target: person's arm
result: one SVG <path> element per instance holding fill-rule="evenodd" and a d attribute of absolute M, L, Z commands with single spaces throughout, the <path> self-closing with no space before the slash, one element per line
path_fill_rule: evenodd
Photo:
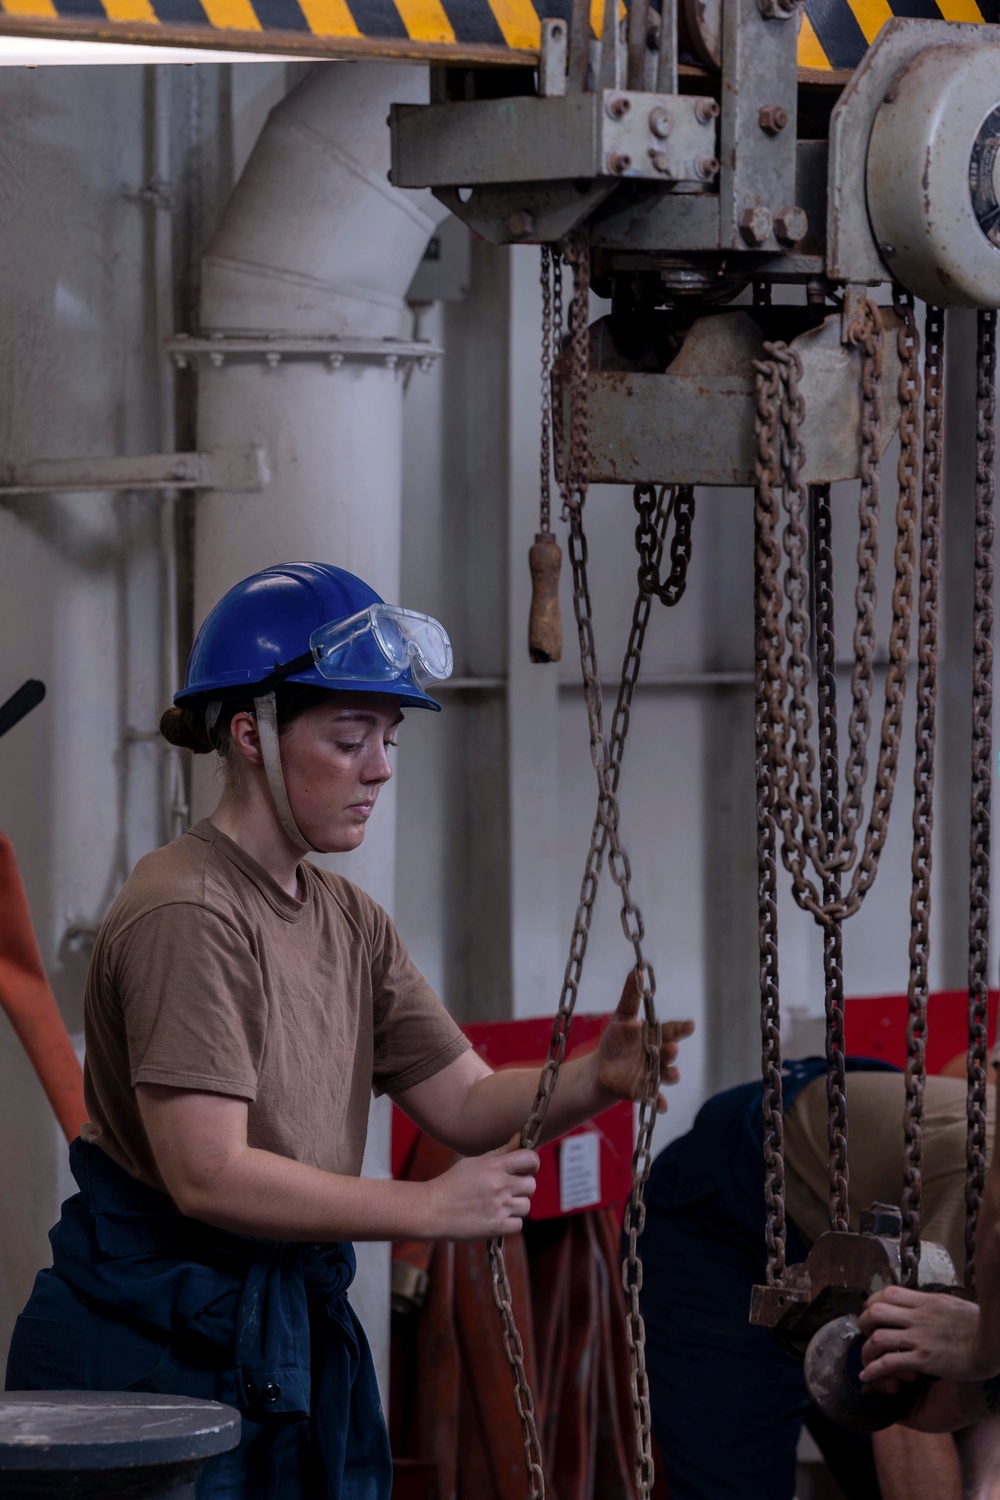
<path fill-rule="evenodd" d="M 140 1083 L 136 1091 L 143 1123 L 165 1188 L 181 1213 L 227 1230 L 262 1238 L 301 1241 L 370 1240 L 421 1238 L 477 1239 L 519 1233 L 535 1189 L 536 1153 L 510 1147 L 461 1161 L 433 1181 L 418 1183 L 375 1180 L 335 1174 L 247 1145 L 248 1104 L 234 1097 Z"/>
<path fill-rule="evenodd" d="M 1000 1373 L 1000 1153 L 993 1147 L 976 1234 L 976 1273 L 978 1305 L 945 1294 L 923 1293 L 894 1285 L 872 1296 L 859 1320 L 859 1328 L 868 1336 L 862 1351 L 862 1380 L 869 1383 L 915 1379 L 922 1374 L 963 1382 L 983 1381 Z M 1000 1069 L 996 1084 L 1000 1095 Z"/>
<path fill-rule="evenodd" d="M 924 1433 L 897 1425 L 872 1433 L 872 1448 L 881 1500 L 963 1500 L 962 1476 L 955 1438 L 948 1433 Z"/>
<path fill-rule="evenodd" d="M 538 1068 L 510 1068 L 494 1072 L 474 1053 L 468 1051 L 433 1076 L 396 1096 L 396 1102 L 427 1133 L 460 1153 L 482 1152 L 504 1143 L 526 1123 L 534 1100 L 539 1076 Z M 640 1099 L 645 1071 L 643 1025 L 639 1017 L 641 996 L 631 973 L 617 1008 L 594 1051 L 576 1055 L 561 1065 L 556 1088 L 545 1118 L 541 1141 L 552 1140 L 623 1099 Z M 663 1023 L 660 1066 L 662 1083 L 674 1083 L 679 1075 L 675 1064 L 679 1041 L 693 1032 L 692 1021 Z M 661 1090 L 656 1106 L 661 1113 L 667 1109 L 666 1100 Z"/>

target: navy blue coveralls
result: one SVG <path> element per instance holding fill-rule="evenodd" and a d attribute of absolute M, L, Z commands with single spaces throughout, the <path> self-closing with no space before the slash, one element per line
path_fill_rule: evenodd
<path fill-rule="evenodd" d="M 644 1274 L 641 1294 L 652 1417 L 672 1500 L 793 1500 L 796 1489 L 796 1451 L 803 1421 L 815 1437 L 837 1482 L 852 1500 L 879 1500 L 869 1438 L 834 1427 L 809 1401 L 801 1363 L 784 1352 L 766 1330 L 748 1323 L 751 1287 L 765 1278 L 762 1087 L 759 1081 L 717 1094 L 702 1107 L 690 1132 L 669 1144 L 653 1163 L 646 1191 L 646 1222 L 641 1244 Z M 812 1058 L 785 1064 L 783 1098 L 787 1109 L 803 1087 L 825 1071 L 824 1059 Z M 804 1260 L 808 1249 L 792 1222 L 788 1223 L 787 1262 Z M 887 1065 L 863 1059 L 848 1059 L 847 1070 L 887 1070 Z"/>
<path fill-rule="evenodd" d="M 38 1274 L 27 1308 L 15 1324 L 6 1374 L 7 1390 L 129 1390 L 193 1396 L 234 1405 L 242 1415 L 241 1447 L 210 1461 L 197 1485 L 200 1500 L 389 1500 L 392 1473 L 388 1441 L 368 1342 L 346 1295 L 357 1265 L 351 1244 L 305 1245 L 259 1240 L 225 1232 L 179 1214 L 167 1196 L 136 1181 L 96 1146 L 76 1140 L 70 1148 L 71 1166 L 80 1191 L 64 1203 L 60 1220 L 51 1233 L 54 1266 Z"/>

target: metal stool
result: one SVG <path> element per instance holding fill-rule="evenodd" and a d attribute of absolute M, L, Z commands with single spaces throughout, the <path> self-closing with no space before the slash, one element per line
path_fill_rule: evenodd
<path fill-rule="evenodd" d="M 207 1460 L 239 1445 L 240 1417 L 234 1409 L 217 1403 L 170 1395 L 128 1393 L 31 1391 L 0 1394 L 0 1500 L 56 1497 L 60 1500 L 194 1500 L 196 1479 Z"/>

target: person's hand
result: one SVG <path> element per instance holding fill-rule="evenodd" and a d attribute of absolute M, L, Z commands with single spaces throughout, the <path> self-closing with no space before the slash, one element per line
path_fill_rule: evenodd
<path fill-rule="evenodd" d="M 628 976 L 618 1007 L 602 1034 L 594 1063 L 594 1083 L 596 1092 L 616 1099 L 637 1100 L 641 1098 L 645 1074 L 645 1057 L 642 1020 L 640 1014 L 641 997 L 634 969 Z M 675 1065 L 680 1041 L 691 1034 L 694 1028 L 694 1021 L 671 1021 L 662 1023 L 662 1042 L 660 1056 L 660 1076 L 663 1083 L 675 1083 L 680 1075 Z M 663 1113 L 668 1106 L 662 1090 L 657 1099 L 658 1112 Z"/>
<path fill-rule="evenodd" d="M 982 1368 L 976 1349 L 980 1310 L 976 1304 L 948 1294 L 922 1292 L 899 1286 L 889 1286 L 870 1297 L 858 1321 L 861 1331 L 867 1336 L 862 1351 L 862 1381 L 888 1394 L 898 1389 L 899 1383 L 926 1375 L 954 1381 L 978 1381 L 995 1372 Z"/>
<path fill-rule="evenodd" d="M 460 1240 L 473 1240 L 513 1235 L 520 1232 L 535 1190 L 539 1159 L 537 1152 L 520 1148 L 519 1136 L 515 1135 L 507 1146 L 478 1157 L 461 1158 L 446 1172 L 427 1183 L 430 1205 L 430 1237 Z"/>

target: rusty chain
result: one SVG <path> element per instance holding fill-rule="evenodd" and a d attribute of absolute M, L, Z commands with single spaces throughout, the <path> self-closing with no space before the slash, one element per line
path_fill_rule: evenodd
<path fill-rule="evenodd" d="M 782 649 L 780 615 L 773 612 L 768 580 L 776 553 L 774 493 L 764 480 L 776 431 L 775 401 L 762 399 L 762 386 L 759 382 L 755 424 L 764 466 L 755 489 L 754 527 L 755 531 L 755 750 L 758 893 L 758 942 L 761 1019 L 764 1143 L 766 1279 L 769 1286 L 781 1282 L 785 1272 L 787 1231 L 784 1200 L 783 1127 L 777 903 L 777 844 L 772 778 L 770 773 L 768 663 L 775 651 Z M 777 642 L 767 639 L 770 632 L 777 632 Z"/>
<path fill-rule="evenodd" d="M 901 1252 L 901 1280 L 916 1287 L 919 1278 L 926 1022 L 929 975 L 934 766 L 936 725 L 937 651 L 941 492 L 941 386 L 943 351 L 943 316 L 938 308 L 928 307 L 926 321 L 923 473 L 921 492 L 914 784 L 913 831 L 905 1088 Z M 901 471 L 906 457 L 901 449 Z"/>
<path fill-rule="evenodd" d="M 799 388 L 801 364 L 794 350 L 783 344 L 765 344 L 766 359 L 755 362 L 758 384 L 758 422 L 762 403 L 774 405 L 773 433 L 765 455 L 758 445 L 758 486 L 783 495 L 787 521 L 783 540 L 789 563 L 781 584 L 778 553 L 762 579 L 776 625 L 766 632 L 769 657 L 765 676 L 771 727 L 769 750 L 775 783 L 775 806 L 782 837 L 782 860 L 791 874 L 794 899 L 820 922 L 854 914 L 874 880 L 887 833 L 897 768 L 912 606 L 916 492 L 913 481 L 901 485 L 897 507 L 892 612 L 880 746 L 868 821 L 859 857 L 858 840 L 868 768 L 871 695 L 874 677 L 876 574 L 878 555 L 879 469 L 881 418 L 882 334 L 877 310 L 867 303 L 868 313 L 853 333 L 862 350 L 862 478 L 859 511 L 858 578 L 845 794 L 840 809 L 840 832 L 831 850 L 817 816 L 822 799 L 814 783 L 815 757 L 811 742 L 812 708 L 806 691 L 811 673 L 808 651 L 806 493 L 800 475 L 804 455 L 799 431 L 804 413 Z M 831 907 L 806 871 L 809 863 L 822 880 L 835 868 L 843 875 L 854 870 L 848 891 Z M 913 378 L 900 382 L 907 395 L 900 414 L 903 443 L 913 443 Z M 787 654 L 780 624 L 787 594 Z"/>
<path fill-rule="evenodd" d="M 831 1228 L 849 1228 L 841 923 L 857 910 L 874 879 L 887 830 L 897 768 L 912 605 L 918 474 L 916 409 L 919 396 L 918 353 L 911 300 L 898 298 L 901 414 L 892 623 L 879 754 L 867 826 L 859 858 L 858 845 L 868 767 L 874 665 L 882 406 L 882 329 L 878 311 L 867 301 L 849 336 L 861 350 L 861 478 L 859 508 L 858 576 L 845 795 L 840 797 L 837 737 L 829 487 L 803 484 L 801 364 L 793 348 L 767 342 L 756 370 L 756 692 L 759 949 L 761 1001 L 767 1272 L 769 1285 L 782 1278 L 785 1254 L 775 860 L 776 828 L 780 828 L 782 860 L 792 875 L 794 898 L 823 926 Z M 812 731 L 809 588 L 815 586 L 819 785 Z M 809 863 L 821 880 L 821 892 L 806 871 Z M 853 870 L 848 892 L 842 892 L 842 877 Z M 781 493 L 786 524 L 780 533 Z"/>
<path fill-rule="evenodd" d="M 912 836 L 908 1000 L 905 1085 L 903 1181 L 901 1201 L 901 1281 L 912 1287 L 918 1286 L 921 1227 L 926 1020 L 929 980 L 934 770 L 936 730 L 938 600 L 939 596 L 942 459 L 941 433 L 944 318 L 940 309 L 928 305 L 925 323 L 925 367 L 920 531 L 914 784 Z M 905 302 L 912 318 L 912 299 Z M 900 467 L 906 459 L 901 449 Z"/>
<path fill-rule="evenodd" d="M 643 1191 L 651 1163 L 650 1147 L 659 1090 L 661 1032 L 654 1009 L 655 976 L 642 948 L 645 925 L 630 892 L 631 866 L 620 840 L 617 790 L 635 686 L 654 593 L 666 604 L 676 603 L 684 592 L 691 549 L 690 532 L 695 503 L 691 490 L 636 486 L 634 499 L 639 520 L 636 530 L 639 586 L 609 739 L 606 735 L 587 570 L 588 552 L 581 518 L 588 482 L 586 386 L 589 357 L 589 247 L 583 233 L 564 244 L 563 250 L 575 273 L 570 316 L 570 440 L 568 453 L 560 454 L 564 507 L 570 521 L 570 557 L 592 760 L 598 780 L 598 802 L 564 978 L 548 1052 L 529 1119 L 520 1137 L 524 1146 L 535 1147 L 557 1080 L 575 1007 L 603 860 L 610 847 L 609 869 L 622 895 L 622 927 L 632 946 L 644 1006 L 645 1074 L 633 1166 L 633 1185 L 623 1225 L 629 1247 L 623 1268 L 623 1285 L 628 1298 L 627 1327 L 637 1439 L 636 1474 L 640 1500 L 648 1500 L 654 1477 L 648 1382 L 645 1368 L 644 1327 L 639 1305 L 643 1271 L 636 1244 L 644 1223 Z M 542 1456 L 500 1239 L 489 1244 L 494 1299 L 501 1315 L 505 1353 L 512 1370 L 531 1500 L 544 1500 L 545 1486 Z M 668 577 L 661 580 L 660 571 L 671 519 L 674 523 Z M 561 314 L 561 298 L 553 297 L 552 319 Z M 553 425 L 558 446 L 559 422 Z"/>
<path fill-rule="evenodd" d="M 810 486 L 812 564 L 815 592 L 817 708 L 820 785 L 821 832 L 826 849 L 834 849 L 839 835 L 840 801 L 837 716 L 836 711 L 836 660 L 834 618 L 832 520 L 829 484 Z M 834 916 L 823 924 L 823 956 L 826 1035 L 828 1130 L 829 1228 L 842 1231 L 849 1230 L 846 1083 L 844 1043 L 843 920 Z M 823 901 L 826 908 L 837 909 L 841 895 L 840 869 L 830 868 L 823 878 Z"/>
<path fill-rule="evenodd" d="M 979 311 L 977 322 L 976 475 L 973 642 L 972 780 L 971 797 L 969 948 L 968 986 L 969 1002 L 967 1175 L 966 1180 L 966 1286 L 975 1289 L 974 1244 L 985 1176 L 986 1128 L 986 1032 L 990 875 L 992 715 L 995 447 L 996 311 Z"/>
<path fill-rule="evenodd" d="M 553 318 L 552 262 L 555 257 L 551 246 L 545 244 L 541 246 L 540 275 L 542 302 L 541 379 L 540 403 L 541 413 L 540 470 L 540 506 L 539 533 L 544 534 L 551 533 L 552 410 L 551 374 L 553 362 L 557 352 Z"/>

